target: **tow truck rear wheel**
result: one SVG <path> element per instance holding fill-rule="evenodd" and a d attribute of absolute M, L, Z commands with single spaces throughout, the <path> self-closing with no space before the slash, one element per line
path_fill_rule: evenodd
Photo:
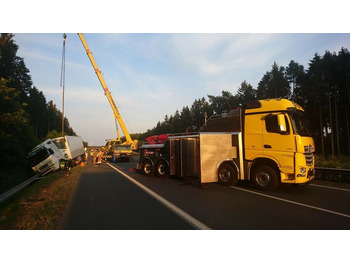
<path fill-rule="evenodd" d="M 154 174 L 154 167 L 150 160 L 145 160 L 142 165 L 142 170 L 144 175 L 149 176 L 153 176 Z"/>
<path fill-rule="evenodd" d="M 164 162 L 166 161 L 161 160 L 160 162 L 159 160 L 155 166 L 155 170 L 156 176 L 161 177 L 165 177 L 169 175 L 169 171 L 167 170 L 169 170 L 168 165 Z"/>
<path fill-rule="evenodd" d="M 270 191 L 276 189 L 279 185 L 279 180 L 278 175 L 275 169 L 270 166 L 266 165 L 256 167 L 253 171 L 252 178 L 254 184 L 259 188 L 263 190 Z"/>
<path fill-rule="evenodd" d="M 218 183 L 227 186 L 233 186 L 237 184 L 238 180 L 238 176 L 236 171 L 234 167 L 231 165 L 227 163 L 225 163 L 221 165 L 218 171 Z"/>

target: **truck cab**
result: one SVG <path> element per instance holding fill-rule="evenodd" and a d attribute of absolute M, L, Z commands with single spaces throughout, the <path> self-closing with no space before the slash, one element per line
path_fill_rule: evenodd
<path fill-rule="evenodd" d="M 121 160 L 122 161 L 129 161 L 133 156 L 132 145 L 123 143 L 120 140 L 116 139 L 110 139 L 112 140 L 108 140 L 106 144 L 103 148 L 104 153 L 104 157 L 105 159 L 109 159 L 113 161 Z"/>
<path fill-rule="evenodd" d="M 60 167 L 60 161 L 63 157 L 62 153 L 60 151 L 57 147 L 52 139 L 48 139 L 34 148 L 32 150 L 28 155 L 27 158 L 34 172 L 39 173 L 42 175 L 44 175 L 52 171 L 57 171 Z"/>
<path fill-rule="evenodd" d="M 244 156 L 247 172 L 247 179 L 251 179 L 259 188 L 263 188 L 274 189 L 279 183 L 289 183 L 302 184 L 308 182 L 314 178 L 314 155 L 315 149 L 314 142 L 307 129 L 304 118 L 304 111 L 297 103 L 284 99 L 269 99 L 245 104 L 243 115 Z"/>

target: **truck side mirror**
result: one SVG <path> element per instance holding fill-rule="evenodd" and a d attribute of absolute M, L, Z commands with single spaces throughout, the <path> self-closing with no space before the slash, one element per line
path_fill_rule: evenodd
<path fill-rule="evenodd" d="M 286 133 L 287 131 L 286 123 L 284 114 L 281 114 L 277 115 L 278 124 L 280 133 Z"/>

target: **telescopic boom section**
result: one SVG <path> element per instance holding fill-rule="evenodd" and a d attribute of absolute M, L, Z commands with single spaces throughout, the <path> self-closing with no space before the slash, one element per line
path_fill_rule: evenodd
<path fill-rule="evenodd" d="M 82 34 L 83 33 L 78 33 L 78 34 L 83 45 L 86 51 L 91 63 L 100 82 L 107 98 L 113 110 L 114 116 L 117 120 L 125 136 L 127 143 L 132 144 L 133 142 L 129 134 L 122 118 L 119 112 L 119 110 L 115 103 L 109 90 L 105 82 L 101 72 L 98 67 L 94 58 Z"/>

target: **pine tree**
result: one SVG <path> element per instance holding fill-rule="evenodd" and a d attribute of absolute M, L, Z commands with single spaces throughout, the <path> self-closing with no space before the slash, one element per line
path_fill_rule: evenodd
<path fill-rule="evenodd" d="M 271 71 L 266 72 L 261 81 L 259 82 L 257 90 L 257 95 L 259 99 L 276 98 L 290 98 L 290 87 L 288 81 L 285 76 L 285 69 L 282 65 L 281 67 L 275 62 L 273 63 Z"/>

